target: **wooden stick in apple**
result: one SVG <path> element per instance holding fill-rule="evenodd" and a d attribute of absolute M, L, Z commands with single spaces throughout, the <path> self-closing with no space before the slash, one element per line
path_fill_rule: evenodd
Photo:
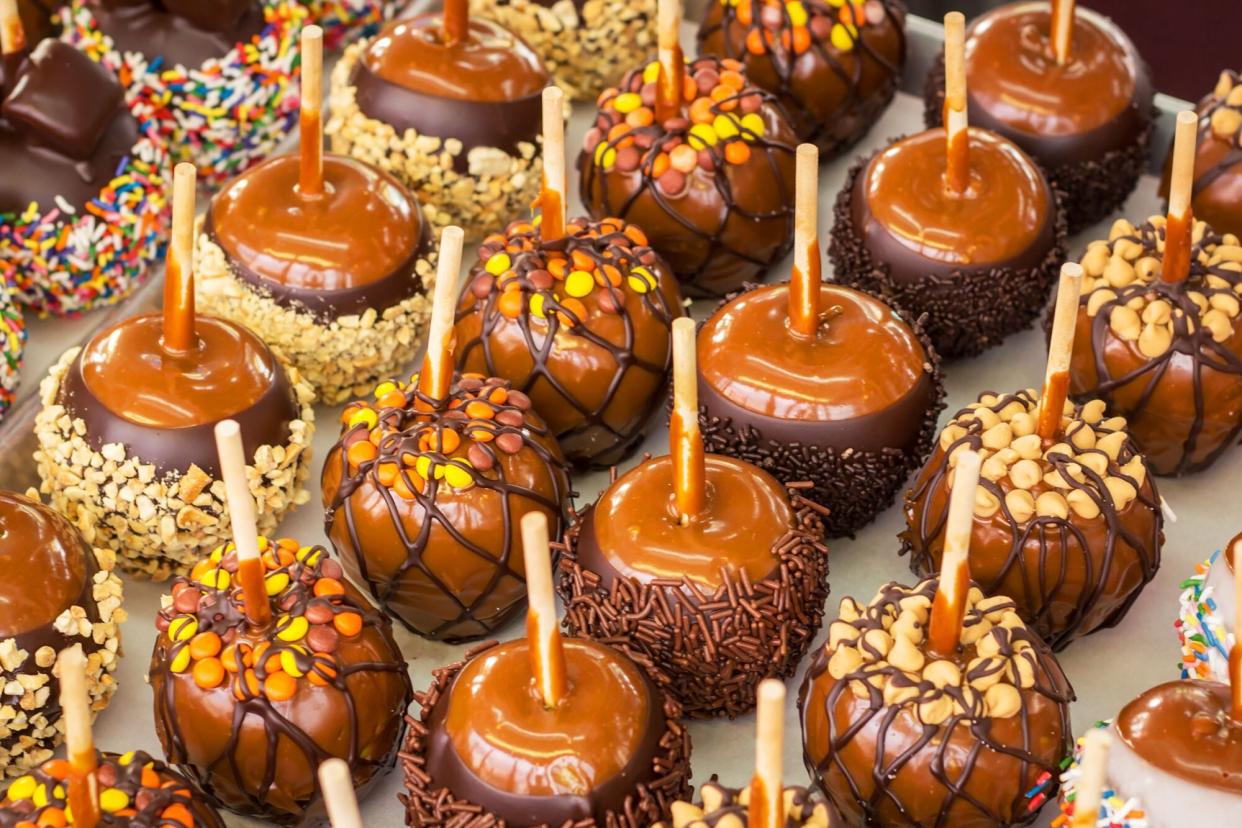
<path fill-rule="evenodd" d="M 785 686 L 780 680 L 768 678 L 762 681 L 758 687 L 756 711 L 756 754 L 755 773 L 750 786 L 748 827 L 753 828 L 782 828 L 787 824 L 784 809 L 783 770 Z"/>
<path fill-rule="evenodd" d="M 946 187 L 951 193 L 962 195 L 968 190 L 970 177 L 967 102 L 967 80 L 965 64 L 965 17 L 959 12 L 950 12 L 944 16 L 945 42 L 944 50 L 946 86 L 943 118 L 946 138 Z"/>
<path fill-rule="evenodd" d="M 422 398 L 416 401 L 416 410 L 431 410 L 432 402 L 445 399 L 450 391 L 454 365 L 452 349 L 452 339 L 457 299 L 457 284 L 462 258 L 464 231 L 458 226 L 448 226 L 442 231 L 431 319 L 428 332 L 427 349 L 419 376 L 418 389 Z"/>
<path fill-rule="evenodd" d="M 348 763 L 341 758 L 329 758 L 319 765 L 318 778 L 331 828 L 364 828 L 358 804 L 353 780 Z"/>
<path fill-rule="evenodd" d="M 675 506 L 680 522 L 684 525 L 703 510 L 705 503 L 705 451 L 700 428 L 697 393 L 696 324 L 691 318 L 683 317 L 673 321 L 673 372 L 674 376 L 673 407 L 669 429 L 670 453 L 673 467 Z"/>
<path fill-rule="evenodd" d="M 566 694 L 566 671 L 564 650 L 559 631 L 552 577 L 551 553 L 547 518 L 543 512 L 528 512 L 520 520 L 528 595 L 527 635 L 535 686 L 546 708 L 555 709 Z"/>
<path fill-rule="evenodd" d="M 958 648 L 970 584 L 969 553 L 975 502 L 981 463 L 980 455 L 976 451 L 958 450 L 954 472 L 954 480 L 950 496 L 939 580 L 933 603 L 928 632 L 929 649 L 940 657 L 950 657 Z"/>
<path fill-rule="evenodd" d="M 447 45 L 452 45 L 464 42 L 469 39 L 469 5 L 468 0 L 444 0 L 443 7 L 443 20 L 444 40 Z"/>
<path fill-rule="evenodd" d="M 1069 828 L 1094 828 L 1099 822 L 1099 812 L 1106 781 L 1108 758 L 1111 741 L 1108 731 L 1103 728 L 1094 728 L 1085 736 L 1082 756 L 1079 764 L 1080 774 L 1075 791 L 1074 812 Z"/>
<path fill-rule="evenodd" d="M 1234 622 L 1234 644 L 1230 652 L 1229 667 L 1232 695 L 1232 717 L 1235 722 L 1242 723 L 1242 549 L 1235 549 L 1233 559 L 1235 617 Z"/>
<path fill-rule="evenodd" d="M 543 242 L 557 241 L 565 235 L 566 211 L 566 161 L 564 141 L 564 94 L 560 88 L 554 85 L 544 88 L 542 98 L 543 164 L 543 184 L 539 198 L 541 222 L 539 232 Z"/>
<path fill-rule="evenodd" d="M 789 289 L 789 322 L 791 330 L 804 337 L 816 336 L 819 323 L 819 301 L 822 278 L 821 259 L 818 236 L 818 185 L 819 157 L 817 147 L 812 144 L 800 144 L 796 152 L 795 235 L 794 263 Z"/>
<path fill-rule="evenodd" d="M 23 25 L 18 11 L 17 0 L 0 0 L 0 54 L 7 56 L 19 54 L 25 50 L 27 44 Z M 7 78 L 9 83 L 13 83 L 13 78 Z"/>
<path fill-rule="evenodd" d="M 173 185 L 172 231 L 166 266 L 163 317 L 163 348 L 171 354 L 187 354 L 196 347 L 195 319 L 195 295 L 193 267 L 196 189 L 196 168 L 190 163 L 180 163 L 175 167 Z"/>
<path fill-rule="evenodd" d="M 1054 57 L 1058 65 L 1065 65 L 1069 59 L 1071 47 L 1076 0 L 1052 0 L 1052 5 L 1050 33 Z"/>
<path fill-rule="evenodd" d="M 58 658 L 56 671 L 60 684 L 60 702 L 64 717 L 66 749 L 70 770 L 66 800 L 73 818 L 73 825 L 94 828 L 101 820 L 97 775 L 97 756 L 92 737 L 90 704 L 86 671 L 87 661 L 81 646 L 77 645 L 63 651 Z"/>
<path fill-rule="evenodd" d="M 680 31 L 682 19 L 682 0 L 658 0 L 657 11 L 657 57 L 660 68 L 657 84 L 654 112 L 655 119 L 661 123 L 678 115 L 682 108 L 684 75 L 684 58 L 680 43 Z"/>
<path fill-rule="evenodd" d="M 1198 117 L 1193 110 L 1183 110 L 1177 117 L 1169 193 L 1169 200 L 1165 234 L 1165 245 L 1160 276 L 1164 282 L 1174 284 L 1182 282 L 1188 277 L 1190 269 L 1193 227 L 1193 214 L 1191 204 L 1194 182 L 1194 172 L 1198 127 Z"/>
<path fill-rule="evenodd" d="M 301 39 L 301 59 L 302 73 L 300 127 L 300 171 L 298 189 L 300 195 L 309 199 L 321 198 L 324 191 L 323 168 L 322 70 L 323 56 L 323 31 L 319 26 L 311 25 L 303 29 Z"/>
<path fill-rule="evenodd" d="M 1060 436 L 1061 420 L 1069 386 L 1069 367 L 1071 359 L 1078 316 L 1083 269 L 1079 264 L 1070 262 L 1062 265 L 1056 302 L 1045 375 L 1039 405 L 1037 432 L 1045 444 L 1055 443 Z"/>
<path fill-rule="evenodd" d="M 238 560 L 238 567 L 235 577 L 242 590 L 244 612 L 249 623 L 256 629 L 261 629 L 270 624 L 272 616 L 264 580 L 264 567 L 260 557 L 259 538 L 256 519 L 255 498 L 250 489 L 246 473 L 246 461 L 239 423 L 233 420 L 223 420 L 215 426 L 215 435 L 231 524 L 231 532 Z"/>

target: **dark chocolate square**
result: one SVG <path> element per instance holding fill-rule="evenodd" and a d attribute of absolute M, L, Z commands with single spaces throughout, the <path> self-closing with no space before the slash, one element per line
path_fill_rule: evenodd
<path fill-rule="evenodd" d="M 56 40 L 47 39 L 41 42 L 30 55 L 15 84 L 0 110 L 5 118 L 24 132 L 56 150 L 76 159 L 89 159 L 123 102 L 123 90 L 108 70 L 67 44 Z"/>

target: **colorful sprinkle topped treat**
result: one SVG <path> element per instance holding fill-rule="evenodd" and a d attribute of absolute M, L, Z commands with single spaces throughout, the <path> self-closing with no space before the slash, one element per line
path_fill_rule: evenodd
<path fill-rule="evenodd" d="M 392 765 L 402 729 L 400 721 L 411 694 L 404 660 L 391 636 L 391 627 L 344 578 L 343 570 L 322 547 L 304 546 L 288 538 L 272 541 L 259 537 L 261 576 L 270 607 L 270 624 L 257 628 L 248 619 L 242 583 L 247 576 L 233 543 L 219 547 L 174 583 L 155 622 L 159 632 L 151 667 L 157 731 L 166 752 L 224 807 L 284 823 L 300 816 L 318 795 L 313 773 L 323 759 L 334 754 L 351 762 L 356 785 L 363 785 Z M 220 728 L 231 737 L 204 739 L 201 728 Z M 291 762 L 277 756 L 278 735 L 281 753 L 293 749 L 303 760 Z M 245 709 L 247 725 L 238 729 L 234 711 Z"/>
<path fill-rule="evenodd" d="M 271 153 L 296 124 L 298 113 L 298 61 L 296 45 L 307 13 L 301 4 L 287 0 L 262 0 L 266 25 L 251 41 L 237 44 L 229 53 L 197 67 L 166 65 L 162 58 L 118 51 L 112 39 L 100 30 L 88 0 L 74 0 L 60 12 L 66 40 L 114 72 L 125 87 L 127 101 L 144 128 L 152 129 L 177 161 L 195 162 L 201 182 L 218 185 Z"/>
<path fill-rule="evenodd" d="M 14 305 L 11 292 L 6 289 L 0 292 L 0 352 L 3 358 L 0 362 L 0 418 L 7 412 L 14 402 L 27 334 L 24 319 L 20 309 Z"/>
<path fill-rule="evenodd" d="M 97 772 L 100 825 L 139 828 L 223 828 L 223 823 L 216 811 L 196 794 L 185 779 L 164 763 L 141 751 L 133 751 L 123 754 L 97 752 Z M 69 761 L 54 758 L 32 772 L 12 781 L 0 806 L 0 828 L 31 828 L 56 827 L 76 824 L 68 802 L 68 781 L 71 771 Z"/>
<path fill-rule="evenodd" d="M 381 23 L 403 4 L 394 0 L 311 0 L 305 3 L 309 13 L 308 23 L 315 23 L 324 30 L 324 44 L 326 49 L 337 50 L 360 38 L 373 36 L 379 30 Z"/>
<path fill-rule="evenodd" d="M 793 157 L 795 135 L 773 97 L 746 81 L 740 61 L 703 57 L 686 64 L 679 114 L 658 123 L 655 117 L 658 61 L 627 74 L 618 86 L 600 94 L 596 121 L 585 137 L 581 159 L 583 202 L 595 217 L 618 216 L 642 227 L 655 249 L 664 255 L 683 282 L 692 283 L 699 292 L 722 296 L 760 273 L 788 251 L 792 237 Z"/>
<path fill-rule="evenodd" d="M 1139 799 L 1122 797 L 1106 783 L 1101 795 L 1100 818 L 1096 824 L 1102 828 L 1148 828 L 1149 823 Z M 1051 824 L 1052 828 L 1068 828 L 1074 813 L 1077 783 L 1081 775 L 1079 764 L 1083 750 L 1084 736 L 1077 739 L 1073 757 L 1065 759 L 1063 772 L 1060 777 L 1061 783 L 1060 815 L 1055 818 Z M 1095 723 L 1096 728 L 1102 729 L 1111 726 L 1111 720 Z"/>
<path fill-rule="evenodd" d="M 1183 590 L 1179 599 L 1179 613 L 1175 625 L 1182 653 L 1181 677 L 1227 682 L 1229 674 L 1229 655 L 1236 636 L 1227 629 L 1228 615 L 1217 606 L 1217 587 L 1207 584 L 1215 567 L 1227 570 L 1220 550 L 1204 561 L 1196 566 L 1194 574 L 1181 583 Z M 1226 579 L 1212 579 L 1228 587 L 1230 580 Z"/>
<path fill-rule="evenodd" d="M 670 324 L 682 311 L 676 280 L 638 227 L 618 219 L 570 221 L 564 237 L 548 244 L 540 238 L 540 216 L 529 222 L 513 222 L 504 233 L 485 237 L 461 302 L 456 330 L 459 367 L 506 379 L 531 396 L 536 409 L 547 414 L 547 420 L 569 460 L 605 466 L 620 459 L 637 441 L 663 387 L 671 363 Z"/>

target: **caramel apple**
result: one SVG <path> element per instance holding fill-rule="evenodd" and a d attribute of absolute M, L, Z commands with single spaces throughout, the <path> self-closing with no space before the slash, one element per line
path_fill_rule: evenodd
<path fill-rule="evenodd" d="M 167 156 L 148 128 L 127 108 L 123 88 L 109 72 L 72 47 L 54 39 L 28 40 L 14 3 L 0 3 L 0 165 L 6 171 L 0 184 L 0 273 L 15 299 L 38 313 L 66 315 L 120 301 L 145 278 L 148 269 L 162 254 L 162 237 L 166 230 L 163 168 Z"/>
<path fill-rule="evenodd" d="M 766 677 L 789 677 L 815 637 L 827 591 L 827 550 L 823 542 L 823 509 L 803 496 L 810 483 L 782 484 L 761 468 L 738 459 L 705 453 L 695 403 L 693 320 L 679 319 L 674 323 L 676 388 L 669 456 L 650 458 L 614 480 L 593 505 L 579 512 L 565 539 L 558 588 L 567 608 L 566 627 L 573 635 L 586 635 L 605 642 L 624 641 L 650 659 L 667 679 L 672 693 L 691 717 L 736 716 L 752 708 L 757 684 Z"/>
<path fill-rule="evenodd" d="M 7 691 L 0 718 L 7 735 L 0 745 L 0 767 L 10 780 L 48 761 L 64 736 L 63 712 L 59 700 L 59 682 L 53 670 L 59 654 L 79 644 L 84 648 L 90 706 L 97 711 L 106 708 L 116 689 L 115 673 L 120 653 L 120 624 L 125 620 L 120 579 L 113 572 L 116 556 L 108 550 L 91 548 L 67 519 L 33 498 L 0 490 L 0 565 L 8 574 L 0 601 L 0 678 L 6 688 L 20 688 L 20 692 Z"/>
<path fill-rule="evenodd" d="M 100 331 L 84 345 L 68 350 L 52 368 L 41 387 L 43 407 L 36 418 L 37 463 L 44 491 L 91 543 L 117 552 L 121 568 L 136 575 L 161 579 L 185 570 L 227 539 L 225 504 L 210 429 L 229 417 L 244 423 L 252 493 L 261 500 L 262 529 L 270 532 L 289 508 L 309 497 L 302 486 L 309 471 L 309 447 L 313 431 L 312 390 L 251 331 L 225 319 L 194 315 L 192 270 L 194 169 L 180 164 L 177 174 L 174 238 L 166 281 L 164 313 L 142 313 Z"/>
<path fill-rule="evenodd" d="M 72 0 L 61 13 L 65 31 L 62 38 L 117 75 L 139 120 L 150 127 L 177 162 L 194 162 L 205 183 L 218 185 L 273 152 L 297 122 L 297 40 L 307 12 L 301 4 L 287 0 Z"/>
<path fill-rule="evenodd" d="M 531 221 L 515 221 L 503 232 L 485 238 L 458 305 L 456 328 L 457 366 L 463 371 L 504 378 L 530 397 L 535 409 L 542 413 L 569 461 L 602 467 L 619 461 L 642 439 L 642 429 L 662 397 L 671 360 L 670 324 L 684 313 L 676 279 L 639 228 L 618 219 L 565 221 L 562 93 L 550 86 L 544 93 L 544 181 L 539 214 Z"/>
<path fill-rule="evenodd" d="M 685 63 L 677 39 L 681 11 L 677 0 L 660 0 L 668 20 L 660 24 L 660 58 L 626 74 L 617 86 L 605 90 L 598 99 L 598 110 L 578 160 L 581 200 L 594 219 L 613 217 L 638 225 L 680 280 L 687 296 L 723 296 L 760 277 L 788 252 L 792 238 L 795 133 L 774 97 L 747 81 L 740 61 L 707 56 Z"/>
<path fill-rule="evenodd" d="M 483 637 L 512 617 L 525 600 L 525 568 L 516 527 L 524 514 L 543 513 L 559 536 L 568 504 L 569 481 L 563 457 L 550 430 L 532 407 L 530 398 L 501 378 L 453 373 L 450 345 L 463 233 L 450 227 L 443 234 L 428 350 L 421 370 L 408 384 L 391 380 L 376 387 L 373 398 L 352 403 L 341 414 L 341 436 L 326 458 L 322 481 L 328 535 L 352 579 L 367 586 L 381 607 L 421 636 L 455 642 Z"/>
<path fill-rule="evenodd" d="M 426 292 L 435 270 L 430 234 L 417 201 L 392 175 L 351 157 L 322 154 L 320 101 L 309 90 L 318 89 L 324 36 L 316 25 L 303 29 L 302 70 L 308 92 L 302 97 L 301 153 L 269 159 L 230 182 L 213 199 L 201 227 L 197 288 L 203 310 L 261 332 L 275 354 L 296 366 L 324 402 L 333 404 L 367 391 L 411 362 L 420 348 L 430 308 Z"/>
<path fill-rule="evenodd" d="M 698 332 L 699 393 L 706 450 L 752 462 L 783 481 L 808 481 L 814 485 L 801 494 L 827 508 L 825 523 L 831 535 L 848 535 L 870 522 L 887 505 L 930 450 L 944 393 L 938 355 L 920 326 L 870 293 L 822 281 L 817 229 L 817 161 L 814 147 L 804 145 L 798 149 L 797 239 L 790 283 L 750 287 L 715 310 Z"/>
<path fill-rule="evenodd" d="M 864 136 L 892 101 L 906 60 L 905 0 L 851 0 L 841 2 L 764 0 L 713 0 L 698 30 L 699 52 L 739 60 L 751 82 L 774 94 L 788 114 L 800 141 L 813 143 L 826 158 L 840 156 Z"/>
<path fill-rule="evenodd" d="M 521 39 L 495 22 L 466 15 L 467 0 L 447 0 L 442 13 L 415 13 L 412 7 L 373 38 L 349 46 L 332 74 L 332 118 L 327 126 L 333 151 L 353 156 L 388 171 L 422 198 L 429 221 L 438 229 L 451 224 L 462 226 L 470 238 L 480 238 L 528 206 L 539 192 L 541 165 L 537 152 L 541 92 L 550 78 L 539 57 Z"/>
<path fill-rule="evenodd" d="M 302 824 L 323 812 L 315 776 L 321 760 L 333 756 L 349 761 L 354 787 L 364 791 L 395 764 L 411 690 L 406 664 L 392 637 L 391 624 L 346 580 L 341 566 L 320 546 L 304 546 L 288 538 L 270 542 L 257 534 L 237 422 L 225 421 L 216 428 L 235 539 L 199 561 L 188 575 L 176 578 L 155 622 L 159 631 L 149 669 L 157 734 L 166 754 L 220 807 L 280 824 Z"/>
<path fill-rule="evenodd" d="M 635 660 L 627 648 L 615 649 L 595 641 L 561 637 L 556 622 L 547 521 L 541 513 L 531 513 L 522 518 L 522 537 L 531 593 L 526 638 L 500 644 L 488 643 L 468 652 L 465 660 L 435 671 L 431 686 L 420 696 L 421 710 L 410 728 L 402 753 L 406 775 L 406 824 L 413 826 L 447 825 L 460 820 L 463 813 L 476 813 L 478 825 L 551 825 L 584 824 L 640 827 L 668 817 L 671 803 L 688 795 L 690 737 L 679 719 L 681 708 L 650 679 L 645 662 Z"/>
<path fill-rule="evenodd" d="M 1213 91 L 1199 101 L 1195 110 L 1199 118 L 1197 149 L 1194 161 L 1192 207 L 1195 215 L 1220 233 L 1242 235 L 1242 90 L 1242 79 L 1236 71 L 1223 70 Z M 1172 146 L 1159 193 L 1168 198 L 1172 161 Z"/>
<path fill-rule="evenodd" d="M 996 132 L 1017 145 L 1043 168 L 1052 186 L 1063 194 L 1069 232 L 1077 233 L 1121 207 L 1146 169 L 1154 120 L 1154 89 L 1148 68 L 1128 37 L 1109 19 L 1079 4 L 1057 0 L 1050 2 L 1012 2 L 974 18 L 966 34 L 965 56 L 969 85 L 969 115 L 971 123 Z M 944 65 L 938 62 L 929 74 L 925 92 L 927 126 L 941 126 L 944 116 Z"/>
<path fill-rule="evenodd" d="M 953 88 L 951 100 L 957 103 L 949 129 L 936 128 L 898 141 L 854 166 L 837 198 L 829 252 L 836 281 L 883 295 L 917 317 L 926 315 L 926 329 L 937 350 L 944 356 L 971 356 L 1000 343 L 1007 336 L 1029 325 L 1042 310 L 1065 253 L 1065 222 L 1057 195 L 1031 158 L 1005 136 L 966 124 L 965 69 L 961 58 L 963 17 L 955 13 L 946 17 L 946 53 L 952 53 L 947 81 Z"/>

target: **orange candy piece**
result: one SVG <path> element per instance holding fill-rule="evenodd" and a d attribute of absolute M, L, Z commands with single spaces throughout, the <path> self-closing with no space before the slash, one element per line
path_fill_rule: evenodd
<path fill-rule="evenodd" d="M 162 786 L 162 781 L 157 772 L 153 769 L 148 767 L 144 767 L 141 774 L 141 785 L 148 788 L 157 788 Z"/>
<path fill-rule="evenodd" d="M 356 467 L 375 459 L 378 455 L 378 450 L 375 445 L 368 441 L 361 440 L 350 445 L 347 451 L 347 458 L 350 465 Z"/>
<path fill-rule="evenodd" d="M 398 465 L 394 463 L 382 463 L 378 465 L 376 470 L 377 478 L 381 485 L 388 487 L 392 487 L 398 478 L 400 469 Z"/>
<path fill-rule="evenodd" d="M 624 234 L 629 239 L 635 244 L 641 246 L 647 246 L 649 242 L 647 237 L 643 231 L 635 225 L 631 224 L 625 227 Z"/>
<path fill-rule="evenodd" d="M 473 400 L 466 404 L 465 412 L 468 418 L 473 419 L 478 419 L 489 420 L 494 418 L 494 410 L 492 406 L 485 402 L 477 400 Z"/>
<path fill-rule="evenodd" d="M 237 673 L 240 668 L 237 658 L 237 649 L 235 645 L 231 645 L 222 651 L 221 656 L 221 663 L 229 673 Z"/>
<path fill-rule="evenodd" d="M 696 99 L 690 104 L 689 111 L 690 120 L 694 123 L 699 124 L 711 123 L 715 116 L 714 111 L 714 101 L 709 97 L 701 97 Z"/>
<path fill-rule="evenodd" d="M 38 817 L 37 825 L 41 828 L 62 828 L 67 825 L 67 817 L 62 809 L 54 807 L 47 807 Z"/>
<path fill-rule="evenodd" d="M 192 814 L 186 806 L 180 803 L 174 803 L 164 809 L 161 813 L 161 818 L 164 822 L 189 826 L 193 826 L 195 822 Z"/>
<path fill-rule="evenodd" d="M 222 640 L 218 634 L 209 631 L 197 634 L 191 640 L 189 646 L 191 656 L 195 661 L 217 656 L 222 648 Z"/>
<path fill-rule="evenodd" d="M 309 681 L 316 686 L 328 686 L 337 675 L 337 671 L 329 655 L 322 653 L 314 653 L 315 660 L 313 668 L 307 674 Z"/>
<path fill-rule="evenodd" d="M 363 621 L 362 616 L 357 613 L 349 612 L 336 614 L 333 619 L 333 623 L 336 630 L 343 636 L 348 637 L 352 637 L 360 633 L 363 625 Z"/>
<path fill-rule="evenodd" d="M 195 684 L 202 689 L 214 689 L 222 683 L 225 677 L 225 670 L 220 659 L 209 657 L 195 662 L 192 674 Z"/>
<path fill-rule="evenodd" d="M 524 299 L 520 291 L 503 292 L 497 302 L 498 310 L 504 316 L 511 319 L 518 318 L 522 312 L 524 303 Z"/>
<path fill-rule="evenodd" d="M 271 701 L 277 702 L 286 701 L 292 698 L 296 692 L 296 680 L 291 676 L 282 672 L 270 674 L 265 680 L 263 686 L 264 695 Z"/>
<path fill-rule="evenodd" d="M 71 767 L 68 761 L 60 759 L 54 759 L 45 763 L 41 768 L 42 771 L 54 779 L 63 780 L 67 779 L 71 771 Z"/>
<path fill-rule="evenodd" d="M 578 320 L 586 321 L 587 317 L 587 310 L 584 304 L 579 300 L 572 297 L 561 300 L 560 305 L 564 310 L 574 314 Z M 558 312 L 558 317 L 562 324 L 568 327 L 572 327 L 576 322 L 566 313 Z"/>
<path fill-rule="evenodd" d="M 733 141 L 725 146 L 725 158 L 728 163 L 738 165 L 746 163 L 749 159 L 751 155 L 750 146 L 743 141 Z"/>
<path fill-rule="evenodd" d="M 314 595 L 320 597 L 346 594 L 343 584 L 337 579 L 324 577 L 316 581 L 313 589 Z"/>
<path fill-rule="evenodd" d="M 386 394 L 376 402 L 380 408 L 404 408 L 406 404 L 406 395 L 397 389 Z"/>

